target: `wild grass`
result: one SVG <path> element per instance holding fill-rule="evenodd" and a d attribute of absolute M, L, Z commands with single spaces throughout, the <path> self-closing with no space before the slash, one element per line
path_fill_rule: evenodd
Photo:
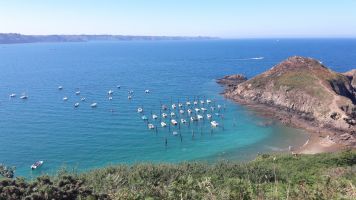
<path fill-rule="evenodd" d="M 326 153 L 314 155 L 303 155 L 295 156 L 282 154 L 278 155 L 272 155 L 264 154 L 249 162 L 243 163 L 224 161 L 214 164 L 210 164 L 198 162 L 190 162 L 178 164 L 153 164 L 147 163 L 130 166 L 126 165 L 111 166 L 104 168 L 78 174 L 61 171 L 56 177 L 49 177 L 52 186 L 60 187 L 60 191 L 67 191 L 65 185 L 78 191 L 76 199 L 103 199 L 107 198 L 114 199 L 356 199 L 356 186 L 356 151 L 349 150 L 338 153 Z M 9 199 L 3 191 L 10 191 L 0 185 L 0 199 Z M 37 180 L 27 184 L 34 184 Z M 73 184 L 77 186 L 79 182 L 79 187 L 74 187 Z M 45 183 L 40 186 L 45 188 Z M 70 182 L 67 177 L 71 177 Z M 63 179 L 66 180 L 63 185 Z"/>

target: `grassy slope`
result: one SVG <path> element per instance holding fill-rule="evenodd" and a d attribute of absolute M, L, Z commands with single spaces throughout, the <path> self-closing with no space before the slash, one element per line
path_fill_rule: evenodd
<path fill-rule="evenodd" d="M 232 199 L 356 199 L 356 165 L 356 151 L 346 151 L 339 153 L 327 153 L 315 155 L 301 155 L 297 157 L 289 155 L 261 155 L 253 161 L 247 163 L 223 162 L 212 165 L 201 163 L 163 164 L 140 164 L 132 166 L 121 165 L 108 167 L 81 174 L 68 174 L 62 171 L 55 177 L 42 177 L 30 184 L 40 185 L 36 192 L 29 191 L 28 195 L 33 195 L 34 193 L 51 196 L 51 191 L 45 183 L 51 178 L 52 186 L 58 187 L 65 192 L 81 191 L 87 191 L 86 193 L 78 192 L 84 199 L 96 199 L 95 194 L 106 194 L 113 199 Z M 4 187 L 0 185 L 0 194 L 4 195 Z M 66 187 L 64 183 L 72 185 Z M 67 191 L 66 188 L 73 188 Z"/>

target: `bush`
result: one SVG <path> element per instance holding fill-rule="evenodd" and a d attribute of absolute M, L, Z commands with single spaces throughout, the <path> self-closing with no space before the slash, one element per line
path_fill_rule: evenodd
<path fill-rule="evenodd" d="M 350 150 L 338 153 L 326 153 L 314 155 L 301 155 L 297 157 L 285 154 L 277 155 L 260 155 L 255 160 L 245 163 L 241 163 L 224 161 L 213 164 L 197 162 L 190 162 L 178 164 L 139 164 L 131 166 L 126 165 L 112 166 L 79 174 L 75 174 L 64 171 L 59 172 L 57 176 L 42 176 L 33 181 L 28 182 L 21 178 L 0 180 L 0 200 L 17 199 L 221 199 L 225 200 L 232 199 L 355 199 L 356 171 L 355 161 L 356 151 Z"/>

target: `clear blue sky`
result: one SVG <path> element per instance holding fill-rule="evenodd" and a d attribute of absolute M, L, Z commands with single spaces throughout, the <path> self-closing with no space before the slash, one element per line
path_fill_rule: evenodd
<path fill-rule="evenodd" d="M 0 0 L 0 32 L 4 33 L 13 32 L 28 34 L 115 34 L 142 35 L 195 36 L 199 35 L 232 38 L 281 37 L 356 37 L 356 0 L 95 0 Z"/>

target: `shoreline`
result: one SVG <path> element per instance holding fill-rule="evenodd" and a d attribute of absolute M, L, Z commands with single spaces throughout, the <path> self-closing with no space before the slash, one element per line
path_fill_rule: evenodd
<path fill-rule="evenodd" d="M 334 152 L 342 150 L 347 148 L 347 145 L 342 145 L 334 141 L 332 137 L 336 135 L 335 130 L 329 130 L 331 129 L 317 127 L 317 122 L 308 121 L 297 114 L 296 113 L 288 112 L 278 107 L 270 105 L 261 104 L 243 99 L 237 96 L 231 97 L 226 95 L 225 92 L 221 94 L 223 94 L 225 98 L 233 100 L 234 102 L 246 107 L 257 115 L 279 121 L 283 124 L 291 127 L 298 128 L 305 130 L 309 134 L 309 139 L 301 146 L 292 147 L 289 152 L 293 154 L 313 154 L 327 152 Z"/>

